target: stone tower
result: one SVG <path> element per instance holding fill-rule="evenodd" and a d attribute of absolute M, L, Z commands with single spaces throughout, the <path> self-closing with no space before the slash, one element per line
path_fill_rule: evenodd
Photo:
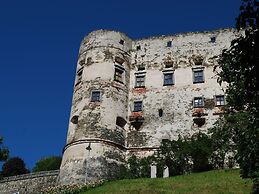
<path fill-rule="evenodd" d="M 79 52 L 73 98 L 68 132 L 67 137 L 67 143 L 64 149 L 63 158 L 60 171 L 59 180 L 59 184 L 80 183 L 94 179 L 107 179 L 116 178 L 118 172 L 119 166 L 125 162 L 125 153 L 126 149 L 125 144 L 126 136 L 125 125 L 127 125 L 128 109 L 130 58 L 130 52 L 132 43 L 130 39 L 122 33 L 113 31 L 98 30 L 91 33 L 82 41 Z"/>

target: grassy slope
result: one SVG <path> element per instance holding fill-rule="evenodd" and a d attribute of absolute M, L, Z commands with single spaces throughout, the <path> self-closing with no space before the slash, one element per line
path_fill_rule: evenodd
<path fill-rule="evenodd" d="M 252 185 L 251 181 L 241 179 L 239 175 L 239 170 L 219 170 L 215 171 L 211 171 L 207 172 L 190 174 L 186 175 L 172 177 L 168 178 L 146 179 L 137 179 L 113 181 L 105 183 L 104 185 L 90 190 L 83 194 L 97 194 L 95 193 L 104 194 L 157 194 L 176 193 L 207 194 L 242 194 L 249 193 Z"/>

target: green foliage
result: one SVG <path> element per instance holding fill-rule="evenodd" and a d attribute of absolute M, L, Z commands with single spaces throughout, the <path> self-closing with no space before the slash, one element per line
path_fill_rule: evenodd
<path fill-rule="evenodd" d="M 207 171 L 212 169 L 212 164 L 209 163 L 209 159 L 214 151 L 212 147 L 212 142 L 211 138 L 207 135 L 199 132 L 199 133 L 194 134 L 190 139 L 189 142 L 189 153 L 192 159 L 193 165 L 192 171 L 194 172 L 198 172 Z"/>
<path fill-rule="evenodd" d="M 36 162 L 35 166 L 34 166 L 32 171 L 35 172 L 44 171 L 55 170 L 59 169 L 61 164 L 62 158 L 63 157 L 57 156 L 49 156 L 51 157 L 46 157 L 42 159 L 37 162 Z"/>
<path fill-rule="evenodd" d="M 94 188 L 82 193 L 83 194 L 148 194 L 200 194 L 249 194 L 252 186 L 252 181 L 248 180 L 243 180 L 239 175 L 239 170 L 217 170 L 205 172 L 189 174 L 167 178 L 160 178 L 152 179 L 148 178 L 134 179 L 128 179 L 106 182 L 102 186 Z"/>
<path fill-rule="evenodd" d="M 221 117 L 215 122 L 213 127 L 209 129 L 209 133 L 211 134 L 212 146 L 214 149 L 211 158 L 214 170 L 215 169 L 220 168 L 224 168 L 224 166 L 227 162 L 228 168 L 232 168 L 234 164 L 234 160 L 233 155 L 235 155 L 236 151 L 236 145 L 233 140 L 234 137 L 233 128 L 231 128 L 233 121 L 230 120 L 233 118 L 225 116 L 226 117 Z M 232 158 L 228 155 L 232 154 Z"/>
<path fill-rule="evenodd" d="M 258 0 L 243 0 L 243 3 L 240 8 L 240 13 L 237 18 L 236 29 L 246 28 L 245 35 L 233 40 L 229 49 L 223 51 L 219 60 L 219 67 L 223 70 L 218 73 L 219 77 L 219 83 L 223 82 L 227 82 L 228 86 L 226 91 L 228 104 L 232 110 L 226 118 L 226 122 L 230 122 L 230 124 L 223 125 L 226 131 L 232 135 L 233 135 L 233 140 L 236 145 L 237 151 L 237 160 L 239 163 L 242 170 L 241 175 L 246 178 L 252 178 L 254 181 L 254 193 L 259 193 L 259 145 L 258 141 L 259 137 L 259 86 L 257 73 L 259 69 L 259 59 L 258 55 L 259 51 L 259 33 L 258 29 L 259 25 L 259 5 Z"/>
<path fill-rule="evenodd" d="M 199 172 L 208 170 L 212 169 L 212 164 L 209 163 L 209 160 L 214 150 L 212 146 L 212 141 L 210 137 L 203 133 L 198 133 L 194 134 L 191 138 L 183 138 L 179 136 L 178 140 L 166 140 L 162 141 L 158 154 L 157 161 L 158 166 L 168 166 L 169 170 L 169 175 L 172 176 L 184 174 L 191 171 L 195 172 Z"/>
<path fill-rule="evenodd" d="M 9 150 L 1 144 L 3 144 L 3 139 L 0 135 L 0 162 L 3 161 L 7 160 L 9 154 Z"/>
<path fill-rule="evenodd" d="M 14 157 L 9 159 L 3 164 L 2 169 L 2 173 L 3 177 L 13 176 L 18 175 L 29 173 L 29 170 L 25 167 L 25 163 L 24 162 L 21 158 L 17 157 Z"/>
<path fill-rule="evenodd" d="M 190 167 L 190 162 L 189 145 L 186 139 L 183 139 L 180 135 L 177 141 L 173 140 L 174 141 L 167 140 L 163 140 L 160 147 L 160 151 L 158 153 L 157 161 L 158 165 L 160 168 L 166 166 L 169 168 L 169 176 L 173 176 L 183 174 L 188 171 L 189 171 Z"/>
<path fill-rule="evenodd" d="M 142 178 L 146 178 L 150 177 L 150 166 L 154 160 L 154 157 L 152 156 L 147 157 L 143 158 L 138 158 L 134 155 L 133 155 L 128 159 L 127 163 L 127 167 L 123 166 L 120 167 L 120 174 L 119 178 L 121 179 L 125 179 Z"/>

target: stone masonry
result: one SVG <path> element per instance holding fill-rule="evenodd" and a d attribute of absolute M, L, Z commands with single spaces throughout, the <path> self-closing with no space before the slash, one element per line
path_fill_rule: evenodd
<path fill-rule="evenodd" d="M 198 131 L 206 132 L 207 130 L 224 111 L 225 100 L 224 91 L 225 85 L 219 85 L 213 68 L 217 63 L 217 59 L 222 50 L 229 47 L 231 42 L 239 34 L 233 29 L 220 29 L 220 30 L 179 34 L 170 36 L 160 36 L 137 40 L 132 40 L 121 32 L 102 30 L 92 32 L 82 40 L 79 52 L 70 119 L 67 137 L 67 143 L 65 147 L 59 177 L 59 184 L 81 183 L 94 179 L 111 179 L 116 178 L 120 167 L 130 155 L 134 154 L 140 157 L 151 155 L 158 149 L 162 139 L 177 139 L 178 135 L 189 136 Z"/>

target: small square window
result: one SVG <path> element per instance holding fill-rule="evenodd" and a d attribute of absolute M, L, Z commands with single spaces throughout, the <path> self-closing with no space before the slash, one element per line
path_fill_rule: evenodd
<path fill-rule="evenodd" d="M 216 37 L 214 36 L 215 37 L 211 37 L 210 40 L 211 43 L 215 43 L 216 41 Z"/>
<path fill-rule="evenodd" d="M 137 74 L 136 79 L 135 87 L 145 87 L 145 75 L 138 75 Z"/>
<path fill-rule="evenodd" d="M 221 106 L 225 105 L 225 100 L 224 95 L 219 95 L 215 96 L 216 100 L 216 106 Z"/>
<path fill-rule="evenodd" d="M 133 112 L 137 112 L 142 111 L 142 101 L 135 101 L 134 103 L 134 107 Z"/>
<path fill-rule="evenodd" d="M 193 70 L 193 83 L 204 83 L 204 74 L 203 69 L 198 69 L 200 70 Z"/>
<path fill-rule="evenodd" d="M 123 70 L 118 68 L 115 68 L 114 79 L 116 81 L 123 83 Z"/>
<path fill-rule="evenodd" d="M 195 97 L 193 101 L 193 105 L 195 109 L 196 108 L 203 107 L 204 105 L 204 101 L 203 97 Z"/>
<path fill-rule="evenodd" d="M 101 95 L 100 91 L 92 91 L 91 96 L 91 102 L 99 102 L 100 100 L 100 95 Z"/>
<path fill-rule="evenodd" d="M 139 44 L 137 47 L 136 45 L 136 50 L 141 50 L 141 46 Z"/>
<path fill-rule="evenodd" d="M 162 85 L 166 86 L 169 85 L 173 85 L 174 84 L 173 81 L 173 73 L 164 73 L 164 84 Z"/>
<path fill-rule="evenodd" d="M 121 45 L 124 45 L 124 40 L 121 39 L 119 42 Z"/>
<path fill-rule="evenodd" d="M 168 41 L 167 43 L 167 47 L 172 47 L 172 41 Z"/>

